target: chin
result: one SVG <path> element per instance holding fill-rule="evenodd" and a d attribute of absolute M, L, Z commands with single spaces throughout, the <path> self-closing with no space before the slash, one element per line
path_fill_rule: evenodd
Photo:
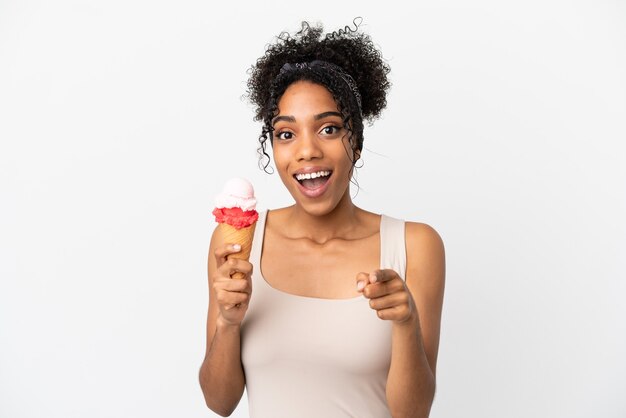
<path fill-rule="evenodd" d="M 349 195 L 349 188 L 343 197 L 336 199 L 328 197 L 324 199 L 310 201 L 306 201 L 300 198 L 300 196 L 296 197 L 297 191 L 291 194 L 295 201 L 295 205 L 304 212 L 312 216 L 322 217 L 331 214 L 341 206 L 346 194 Z"/>

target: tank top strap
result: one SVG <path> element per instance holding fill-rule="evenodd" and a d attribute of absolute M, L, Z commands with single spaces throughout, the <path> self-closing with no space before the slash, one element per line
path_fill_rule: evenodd
<path fill-rule="evenodd" d="M 396 271 L 402 279 L 406 280 L 406 256 L 405 233 L 405 221 L 382 214 L 381 217 L 380 234 L 381 248 L 381 269 L 392 269 Z"/>
<path fill-rule="evenodd" d="M 263 211 L 260 211 L 255 230 L 253 238 L 251 251 L 250 256 L 250 262 L 255 266 L 260 266 L 260 260 L 263 242 L 267 214 L 267 210 Z"/>

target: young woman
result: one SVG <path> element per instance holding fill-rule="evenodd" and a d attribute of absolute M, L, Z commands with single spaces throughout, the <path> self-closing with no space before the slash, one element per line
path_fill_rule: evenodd
<path fill-rule="evenodd" d="M 444 246 L 438 233 L 425 223 L 407 222 L 361 209 L 351 201 L 350 182 L 363 145 L 363 120 L 373 121 L 386 105 L 389 69 L 367 34 L 348 28 L 322 36 L 322 27 L 312 27 L 304 21 L 302 29 L 293 36 L 283 32 L 251 69 L 248 95 L 257 108 L 256 120 L 263 121 L 260 154 L 267 158 L 266 146 L 269 139 L 276 169 L 295 202 L 291 206 L 261 213 L 257 223 L 250 262 L 226 258 L 240 249 L 215 237 L 211 240 L 208 264 L 209 280 L 209 303 L 206 356 L 200 370 L 200 382 L 208 408 L 225 417 L 233 413 L 246 387 L 251 417 L 427 417 L 433 402 L 445 273 Z M 243 272 L 246 279 L 230 279 L 233 272 Z"/>

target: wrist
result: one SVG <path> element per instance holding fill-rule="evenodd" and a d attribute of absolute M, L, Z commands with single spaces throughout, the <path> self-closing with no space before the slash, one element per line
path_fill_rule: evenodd
<path fill-rule="evenodd" d="M 416 311 L 410 314 L 407 318 L 401 321 L 393 321 L 394 328 L 400 329 L 415 330 L 420 328 L 419 318 Z"/>
<path fill-rule="evenodd" d="M 240 324 L 238 323 L 231 323 L 224 319 L 224 317 L 219 314 L 216 321 L 216 330 L 225 331 L 232 331 L 237 330 L 237 332 L 240 328 Z"/>

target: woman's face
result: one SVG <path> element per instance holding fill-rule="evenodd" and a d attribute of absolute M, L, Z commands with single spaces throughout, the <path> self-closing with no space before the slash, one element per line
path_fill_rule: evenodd
<path fill-rule="evenodd" d="M 344 197 L 349 198 L 349 183 L 352 172 L 352 165 L 347 150 L 352 154 L 349 141 L 349 132 L 343 127 L 342 116 L 330 92 L 323 86 L 307 81 L 297 81 L 289 86 L 282 96 L 278 104 L 279 113 L 273 120 L 273 154 L 276 167 L 282 180 L 298 205 L 308 212 L 317 215 L 326 214 L 333 210 Z"/>

